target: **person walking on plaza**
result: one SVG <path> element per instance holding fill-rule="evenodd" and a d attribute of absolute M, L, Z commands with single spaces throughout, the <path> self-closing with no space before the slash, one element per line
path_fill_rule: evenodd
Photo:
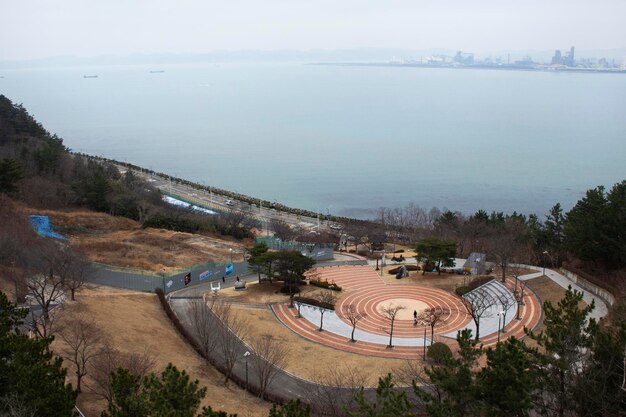
<path fill-rule="evenodd" d="M 414 325 L 417 325 L 417 318 L 418 314 L 416 310 L 415 309 L 413 313 L 414 321 Z"/>

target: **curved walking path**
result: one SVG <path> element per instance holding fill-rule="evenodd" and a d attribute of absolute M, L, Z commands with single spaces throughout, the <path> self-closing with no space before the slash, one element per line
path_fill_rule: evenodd
<path fill-rule="evenodd" d="M 551 269 L 545 268 L 545 275 L 558 285 L 565 289 L 571 287 L 572 289 L 583 293 L 583 301 L 589 305 L 594 302 L 595 307 L 590 314 L 589 317 L 598 321 L 608 314 L 609 308 L 604 300 L 585 289 L 557 271 Z M 525 281 L 544 276 L 543 272 L 544 268 L 530 265 L 519 265 L 528 269 L 538 271 L 536 272 L 519 277 L 520 281 Z"/>
<path fill-rule="evenodd" d="M 323 280 L 337 284 L 343 288 L 342 294 L 337 302 L 335 311 L 326 310 L 323 319 L 323 331 L 319 331 L 321 310 L 310 306 L 301 306 L 302 317 L 298 317 L 297 308 L 291 308 L 285 303 L 272 306 L 273 311 L 279 321 L 296 333 L 312 341 L 334 348 L 364 355 L 391 358 L 413 359 L 422 355 L 425 346 L 430 345 L 430 328 L 426 328 L 426 338 L 424 338 L 424 325 L 414 325 L 413 311 L 420 312 L 426 308 L 441 307 L 446 310 L 441 325 L 436 327 L 434 340 L 443 342 L 455 347 L 457 331 L 464 328 L 476 329 L 458 296 L 439 289 L 411 284 L 387 284 L 371 266 L 348 266 L 329 268 L 319 268 L 313 272 Z M 539 299 L 527 289 L 520 311 L 520 321 L 515 318 L 518 303 L 507 311 L 506 324 L 501 338 L 512 336 L 524 337 L 524 327 L 533 328 L 541 321 L 541 307 Z M 497 332 L 500 318 L 494 313 L 499 310 L 496 302 L 491 312 L 481 319 L 481 341 L 485 347 L 497 343 Z M 394 347 L 389 349 L 389 322 L 382 312 L 382 308 L 391 305 L 401 305 L 406 308 L 400 311 L 395 322 L 392 343 Z M 366 316 L 357 323 L 355 334 L 356 343 L 350 341 L 352 326 L 345 315 L 345 308 L 350 305 Z M 508 281 L 503 285 L 494 281 L 490 284 L 495 294 L 510 294 L 514 281 Z"/>

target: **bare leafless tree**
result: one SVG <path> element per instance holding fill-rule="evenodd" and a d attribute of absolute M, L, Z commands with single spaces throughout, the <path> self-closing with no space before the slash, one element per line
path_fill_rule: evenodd
<path fill-rule="evenodd" d="M 520 252 L 524 252 L 525 247 L 527 246 L 526 242 L 527 228 L 525 224 L 515 219 L 507 219 L 502 227 L 498 227 L 490 231 L 491 236 L 488 241 L 489 253 L 494 256 L 501 270 L 501 282 L 505 282 L 507 270 L 509 263 L 517 257 Z"/>
<path fill-rule="evenodd" d="M 387 306 L 383 306 L 381 309 L 384 318 L 388 320 L 390 326 L 389 333 L 390 337 L 389 341 L 388 348 L 393 348 L 393 344 L 392 342 L 394 326 L 396 318 L 398 313 L 407 308 L 401 305 L 394 305 L 393 303 L 389 303 Z"/>
<path fill-rule="evenodd" d="M 196 336 L 206 358 L 208 359 L 213 351 L 217 348 L 219 341 L 217 335 L 218 330 L 221 325 L 217 315 L 212 311 L 216 309 L 215 304 L 219 302 L 218 297 L 212 297 L 207 301 L 200 299 L 195 299 L 190 302 L 190 320 Z"/>
<path fill-rule="evenodd" d="M 94 319 L 88 319 L 84 316 L 80 315 L 69 319 L 60 330 L 59 335 L 66 345 L 63 350 L 65 358 L 74 365 L 77 382 L 77 391 L 81 393 L 81 382 L 83 377 L 87 374 L 91 361 L 100 354 L 100 342 L 103 336 L 101 331 L 96 325 Z"/>
<path fill-rule="evenodd" d="M 329 307 L 333 306 L 336 300 L 336 296 L 333 291 L 329 290 L 323 290 L 318 294 L 317 299 L 319 303 L 317 308 L 320 312 L 320 323 L 319 332 L 323 331 L 323 318 L 325 313 Z"/>
<path fill-rule="evenodd" d="M 15 393 L 7 394 L 6 396 L 0 397 L 0 410 L 2 410 L 2 417 L 35 417 L 37 412 L 35 408 L 31 406 L 22 398 L 18 394 L 14 392 Z"/>
<path fill-rule="evenodd" d="M 423 310 L 418 316 L 418 320 L 425 324 L 429 326 L 431 330 L 431 343 L 434 338 L 434 330 L 436 326 L 441 325 L 445 323 L 445 317 L 449 314 L 449 310 L 443 307 L 437 306 Z"/>
<path fill-rule="evenodd" d="M 478 288 L 460 298 L 464 307 L 474 322 L 476 327 L 476 331 L 475 340 L 479 341 L 480 333 L 480 321 L 482 317 L 488 317 L 490 310 L 494 303 L 493 299 L 490 295 L 480 288 Z"/>
<path fill-rule="evenodd" d="M 218 347 L 223 357 L 225 368 L 225 382 L 228 382 L 232 374 L 232 371 L 239 357 L 239 348 L 241 343 L 241 339 L 244 339 L 249 329 L 247 320 L 235 315 L 230 301 L 222 300 L 217 300 L 213 304 L 209 304 L 212 310 L 220 320 L 220 324 L 216 329 L 216 333 L 219 340 Z"/>
<path fill-rule="evenodd" d="M 332 417 L 341 417 L 348 416 L 353 409 L 354 403 L 354 395 L 362 387 L 367 385 L 367 377 L 365 373 L 352 366 L 332 364 L 327 366 L 325 370 L 318 370 L 312 379 L 315 384 L 307 383 L 306 388 L 307 398 L 314 408 L 317 414 Z"/>
<path fill-rule="evenodd" d="M 294 303 L 297 310 L 297 314 L 296 318 L 302 318 L 301 311 L 301 307 L 307 302 L 301 297 L 304 297 L 311 293 L 314 290 L 309 286 L 301 287 L 299 297 L 294 299 Z M 317 279 L 320 274 L 316 272 L 311 274 L 307 274 L 307 278 L 313 279 Z"/>
<path fill-rule="evenodd" d="M 62 303 L 69 289 L 73 300 L 75 291 L 84 285 L 87 275 L 91 270 L 90 263 L 83 255 L 74 251 L 70 247 L 52 242 L 47 242 L 37 247 L 37 254 L 39 258 L 37 264 L 38 272 L 29 280 L 27 285 L 29 294 L 42 311 L 37 328 L 40 335 L 45 336 L 50 335 L 53 319 L 50 314 L 50 310 L 53 305 Z"/>
<path fill-rule="evenodd" d="M 227 210 L 220 212 L 218 219 L 219 221 L 230 229 L 232 235 L 236 235 L 238 228 L 244 227 L 248 227 L 254 224 L 254 218 L 251 211 L 249 207 L 242 206 L 237 208 L 231 208 Z"/>
<path fill-rule="evenodd" d="M 411 386 L 414 382 L 419 385 L 430 383 L 428 378 L 424 371 L 424 363 L 421 361 L 410 359 L 411 360 L 406 360 L 403 364 L 394 370 L 393 374 L 396 380 L 400 383 L 409 386 Z"/>
<path fill-rule="evenodd" d="M 501 332 L 505 333 L 506 318 L 508 311 L 508 309 L 512 307 L 516 302 L 514 296 L 507 291 L 506 289 L 507 293 L 501 293 L 497 295 L 497 299 L 502 309 L 503 322 Z"/>
<path fill-rule="evenodd" d="M 276 237 L 284 241 L 291 241 L 295 239 L 302 231 L 297 228 L 292 228 L 288 223 L 281 219 L 275 218 L 270 219 L 270 228 L 274 233 Z"/>
<path fill-rule="evenodd" d="M 100 348 L 100 354 L 91 361 L 89 377 L 90 382 L 88 389 L 111 404 L 113 397 L 113 393 L 111 385 L 112 381 L 112 373 L 119 368 L 124 368 L 129 370 L 132 374 L 137 376 L 141 379 L 145 378 L 155 367 L 155 361 L 147 352 L 141 353 L 129 353 L 123 352 L 106 343 Z"/>
<path fill-rule="evenodd" d="M 364 244 L 366 242 L 369 231 L 368 227 L 363 225 L 357 224 L 350 224 L 345 227 L 345 232 L 350 236 L 354 238 L 355 252 L 358 252 L 358 248 L 360 244 Z"/>
<path fill-rule="evenodd" d="M 66 288 L 70 291 L 71 299 L 73 302 L 75 299 L 75 292 L 85 285 L 87 276 L 93 272 L 92 265 L 86 257 L 82 253 L 73 251 L 68 248 L 62 252 L 62 256 L 65 258 L 64 263 L 64 269 L 60 273 L 63 277 Z"/>
<path fill-rule="evenodd" d="M 351 337 L 351 342 L 356 342 L 354 335 L 357 323 L 368 315 L 364 312 L 357 311 L 356 305 L 350 304 L 342 307 L 342 312 L 345 318 L 349 321 L 352 326 Z"/>
<path fill-rule="evenodd" d="M 252 366 L 256 372 L 259 384 L 259 396 L 263 397 L 267 389 L 274 379 L 280 369 L 282 369 L 286 364 L 288 349 L 285 342 L 274 337 L 275 336 L 265 334 L 258 338 L 254 338 L 250 341 L 253 352 L 251 359 Z"/>
<path fill-rule="evenodd" d="M 64 270 L 63 257 L 59 255 L 59 249 L 54 243 L 50 242 L 41 246 L 38 251 L 40 259 L 38 263 L 39 272 L 30 278 L 27 283 L 28 295 L 35 303 L 39 307 L 40 311 L 33 311 L 32 317 L 34 321 L 30 324 L 39 336 L 44 337 L 51 335 L 54 323 L 54 318 L 50 311 L 53 306 L 62 302 L 66 295 L 66 288 L 64 278 L 64 274 L 59 272 Z"/>

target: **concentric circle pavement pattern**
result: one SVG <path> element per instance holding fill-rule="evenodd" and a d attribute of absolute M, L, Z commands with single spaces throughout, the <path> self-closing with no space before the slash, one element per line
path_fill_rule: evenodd
<path fill-rule="evenodd" d="M 420 313 L 424 308 L 441 307 L 446 311 L 439 326 L 435 327 L 435 341 L 445 342 L 455 347 L 457 341 L 443 335 L 452 333 L 469 325 L 471 320 L 458 296 L 442 290 L 405 282 L 392 285 L 387 285 L 371 266 L 342 266 L 340 267 L 318 268 L 313 273 L 323 280 L 337 284 L 344 288 L 335 306 L 336 316 L 348 326 L 353 327 L 345 316 L 348 305 L 365 316 L 357 324 L 357 330 L 373 335 L 369 340 L 381 340 L 381 336 L 389 336 L 389 321 L 383 312 L 384 307 L 403 306 L 396 317 L 394 325 L 393 339 L 397 341 L 404 338 L 410 338 L 414 346 L 406 346 L 400 343 L 389 349 L 386 344 L 360 340 L 355 343 L 350 341 L 348 337 L 328 331 L 318 331 L 320 323 L 313 323 L 306 319 L 297 317 L 297 310 L 289 308 L 287 304 L 279 304 L 272 307 L 277 318 L 286 326 L 296 333 L 312 341 L 334 348 L 366 355 L 393 358 L 417 358 L 422 356 L 424 347 L 423 335 L 425 329 L 421 324 L 415 325 L 412 312 Z M 541 312 L 539 300 L 528 290 L 521 308 L 521 320 L 511 320 L 501 337 L 513 335 L 519 338 L 524 336 L 523 326 L 533 328 L 539 323 Z M 481 342 L 485 345 L 494 344 L 497 340 L 497 334 L 481 335 Z M 426 335 L 430 340 L 430 327 Z"/>

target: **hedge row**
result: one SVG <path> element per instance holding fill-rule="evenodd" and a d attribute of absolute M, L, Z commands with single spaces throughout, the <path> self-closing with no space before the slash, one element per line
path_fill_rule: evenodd
<path fill-rule="evenodd" d="M 342 289 L 343 288 L 333 283 L 329 283 L 328 281 L 315 280 L 311 279 L 313 280 L 310 280 L 310 285 L 311 285 L 331 290 L 336 291 L 341 291 Z"/>
<path fill-rule="evenodd" d="M 479 287 L 480 286 L 487 283 L 492 280 L 494 280 L 494 277 L 490 276 L 478 276 L 470 281 L 468 285 L 471 291 L 472 290 Z"/>
<path fill-rule="evenodd" d="M 464 295 L 472 290 L 469 286 L 465 285 L 466 286 L 460 286 L 455 289 L 455 293 L 459 296 L 463 296 Z"/>
<path fill-rule="evenodd" d="M 155 291 L 164 310 L 176 329 L 187 342 L 199 355 L 205 359 L 220 372 L 224 375 L 227 373 L 225 367 L 221 363 L 206 355 L 201 347 L 196 340 L 180 321 L 167 301 L 164 292 L 159 287 Z M 267 391 L 263 394 L 263 399 L 278 404 L 286 404 L 289 400 L 289 399 L 271 393 Z M 230 378 L 235 383 L 243 389 L 246 389 L 246 381 L 233 373 Z M 247 389 L 250 393 L 259 396 L 260 391 L 253 383 L 249 383 Z"/>
<path fill-rule="evenodd" d="M 312 305 L 316 307 L 319 307 L 330 310 L 334 310 L 335 306 L 333 304 L 327 303 L 323 303 L 318 300 L 311 298 L 297 296 L 295 297 L 294 298 L 294 302 L 299 302 L 305 304 Z"/>
<path fill-rule="evenodd" d="M 460 286 L 455 289 L 455 293 L 460 296 L 462 296 L 469 292 L 495 279 L 491 276 L 479 276 L 470 281 L 468 285 Z"/>

